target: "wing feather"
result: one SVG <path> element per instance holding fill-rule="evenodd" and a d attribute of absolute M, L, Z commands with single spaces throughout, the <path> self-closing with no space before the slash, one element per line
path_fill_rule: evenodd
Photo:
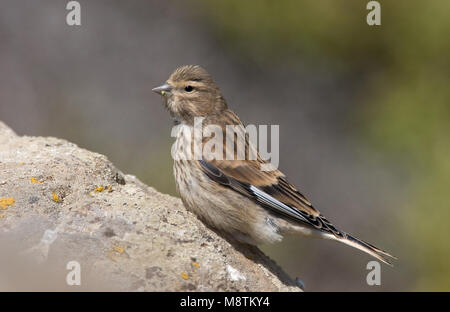
<path fill-rule="evenodd" d="M 391 263 L 384 256 L 394 257 L 388 253 L 372 245 L 337 229 L 322 215 L 313 206 L 295 187 L 287 181 L 284 174 L 278 170 L 266 171 L 262 170 L 262 165 L 267 163 L 259 155 L 250 143 L 244 127 L 238 117 L 232 111 L 228 110 L 217 119 L 212 118 L 208 121 L 213 124 L 232 125 L 237 125 L 238 132 L 233 134 L 233 140 L 240 137 L 245 143 L 245 160 L 240 160 L 236 157 L 229 161 L 226 155 L 232 154 L 236 156 L 236 147 L 233 152 L 226 151 L 227 145 L 224 140 L 224 160 L 214 159 L 210 161 L 198 160 L 200 168 L 210 179 L 251 199 L 273 213 L 282 215 L 293 221 L 324 233 L 327 238 L 331 238 L 362 250 L 389 264 Z M 251 150 L 257 155 L 256 159 L 248 157 Z M 230 134 L 226 131 L 225 139 L 230 139 Z"/>
<path fill-rule="evenodd" d="M 280 184 L 262 187 L 251 184 L 246 181 L 242 181 L 226 174 L 220 169 L 210 162 L 203 160 L 199 160 L 200 166 L 205 174 L 214 181 L 226 187 L 228 187 L 253 200 L 274 213 L 283 215 L 293 220 L 318 230 L 343 237 L 341 232 L 336 229 L 322 216 L 311 206 L 305 207 L 303 200 L 298 203 L 299 208 L 290 204 L 289 202 L 280 200 L 279 197 L 285 198 L 286 195 L 280 196 L 279 191 L 276 186 Z M 312 209 L 317 213 L 314 215 L 310 214 L 306 209 L 301 209 L 303 208 Z M 271 190 L 271 192 L 267 192 L 267 188 Z M 297 198 L 297 196 L 295 196 L 291 201 Z M 280 185 L 284 185 L 288 182 L 285 182 Z"/>

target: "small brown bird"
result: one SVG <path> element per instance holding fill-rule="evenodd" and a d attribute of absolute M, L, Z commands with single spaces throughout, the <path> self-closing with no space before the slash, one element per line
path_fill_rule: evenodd
<path fill-rule="evenodd" d="M 293 233 L 335 240 L 359 249 L 390 265 L 388 257 L 395 258 L 387 252 L 337 229 L 291 184 L 287 181 L 285 175 L 275 168 L 269 171 L 263 168 L 268 165 L 268 161 L 262 159 L 252 144 L 239 117 L 229 109 L 216 84 L 211 77 L 202 67 L 190 65 L 177 68 L 164 85 L 153 89 L 163 97 L 164 104 L 177 125 L 176 141 L 172 153 L 174 160 L 174 172 L 177 189 L 186 208 L 196 214 L 203 222 L 221 232 L 239 241 L 250 244 L 272 243 L 281 241 L 283 234 Z M 208 154 L 201 153 L 201 157 L 193 157 L 195 149 L 194 126 L 198 117 L 203 118 L 201 127 L 211 126 L 219 127 L 224 132 L 222 153 L 215 148 Z M 237 142 L 244 142 L 245 148 L 244 158 L 237 157 Z M 201 137 L 200 146 L 204 147 L 213 136 Z M 227 131 L 227 126 L 234 126 L 234 132 Z M 217 152 L 224 157 L 211 157 L 211 152 L 217 156 Z M 229 138 L 234 144 L 228 145 Z M 250 157 L 253 152 L 256 157 Z"/>

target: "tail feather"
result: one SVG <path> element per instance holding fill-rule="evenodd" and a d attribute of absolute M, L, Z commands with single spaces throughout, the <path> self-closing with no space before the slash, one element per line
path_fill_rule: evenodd
<path fill-rule="evenodd" d="M 393 265 L 389 258 L 395 259 L 396 260 L 397 258 L 385 251 L 378 248 L 371 244 L 356 238 L 348 234 L 343 237 L 337 237 L 332 235 L 331 234 L 329 238 L 333 239 L 350 246 L 358 249 L 364 252 L 391 266 Z"/>

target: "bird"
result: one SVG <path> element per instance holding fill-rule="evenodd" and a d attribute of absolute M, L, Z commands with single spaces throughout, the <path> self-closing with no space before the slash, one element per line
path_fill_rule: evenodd
<path fill-rule="evenodd" d="M 177 190 L 185 207 L 199 218 L 205 224 L 226 236 L 245 244 L 256 245 L 280 242 L 285 234 L 296 234 L 327 239 L 337 241 L 358 249 L 391 266 L 391 259 L 398 259 L 387 252 L 336 228 L 328 219 L 324 217 L 298 189 L 288 181 L 283 173 L 260 156 L 239 117 L 229 108 L 218 86 L 209 73 L 200 65 L 185 65 L 176 69 L 164 84 L 151 90 L 162 96 L 163 104 L 174 121 L 174 132 L 175 142 L 172 147 L 173 169 Z M 222 138 L 218 138 L 219 145 L 211 148 L 209 152 L 202 151 L 213 137 L 211 133 L 199 138 L 197 146 L 195 137 L 196 123 L 200 119 L 202 129 L 211 126 L 222 131 Z M 244 152 L 238 157 L 238 142 L 242 143 Z M 200 150 L 200 157 L 195 155 L 195 150 Z M 227 131 L 230 125 L 234 131 Z"/>

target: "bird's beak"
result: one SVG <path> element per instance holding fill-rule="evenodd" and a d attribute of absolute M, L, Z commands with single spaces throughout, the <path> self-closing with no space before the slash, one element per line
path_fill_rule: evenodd
<path fill-rule="evenodd" d="M 172 88 L 168 83 L 166 83 L 158 87 L 152 89 L 152 91 L 159 94 L 164 96 L 166 92 L 171 92 Z"/>

